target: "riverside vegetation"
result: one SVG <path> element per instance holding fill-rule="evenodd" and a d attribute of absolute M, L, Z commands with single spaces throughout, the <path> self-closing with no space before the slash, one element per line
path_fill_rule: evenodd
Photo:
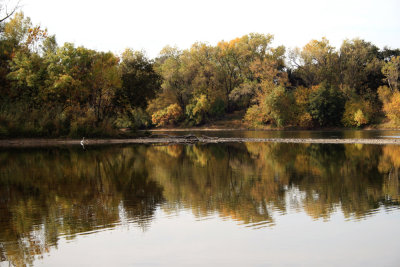
<path fill-rule="evenodd" d="M 119 56 L 109 52 L 99 52 L 69 43 L 59 46 L 54 35 L 50 35 L 47 30 L 35 25 L 20 12 L 8 19 L 0 20 L 0 137 L 47 137 L 116 136 L 122 132 L 117 129 L 126 128 L 134 129 L 173 125 L 195 126 L 218 119 L 229 113 L 241 110 L 244 115 L 243 119 L 250 127 L 295 127 L 308 129 L 324 127 L 360 127 L 382 125 L 386 127 L 396 127 L 400 125 L 400 96 L 399 87 L 400 49 L 381 48 L 361 39 L 345 40 L 339 49 L 330 45 L 326 38 L 311 41 L 302 48 L 287 50 L 284 46 L 272 47 L 273 35 L 253 33 L 228 41 L 221 41 L 216 46 L 199 42 L 184 50 L 168 46 L 161 50 L 157 58 L 149 59 L 144 52 L 127 49 Z"/>

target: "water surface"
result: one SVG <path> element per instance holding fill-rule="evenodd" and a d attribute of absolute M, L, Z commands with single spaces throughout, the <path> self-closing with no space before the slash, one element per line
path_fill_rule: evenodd
<path fill-rule="evenodd" d="M 283 131 L 279 130 L 219 130 L 215 131 L 211 130 L 193 130 L 189 131 L 184 130 L 180 131 L 154 131 L 153 134 L 183 135 L 191 134 L 200 135 L 204 135 L 214 137 L 223 137 L 246 138 L 303 138 L 326 139 L 369 139 L 392 138 L 400 138 L 400 130 L 287 130 Z"/>
<path fill-rule="evenodd" d="M 235 144 L 179 145 L 135 145 L 89 146 L 84 150 L 78 146 L 0 150 L 0 266 L 16 265 L 53 266 L 206 266 L 339 266 L 398 266 L 400 245 L 397 239 L 400 235 L 399 184 L 400 148 L 395 145 L 350 145 L 259 143 L 239 143 Z"/>

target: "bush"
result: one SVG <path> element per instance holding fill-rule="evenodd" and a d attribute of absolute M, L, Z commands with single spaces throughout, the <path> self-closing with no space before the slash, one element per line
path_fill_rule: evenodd
<path fill-rule="evenodd" d="M 160 110 L 156 112 L 152 115 L 152 122 L 157 126 L 162 126 L 175 124 L 180 120 L 181 120 L 183 114 L 182 109 L 178 104 L 172 104 L 167 107 L 167 108 Z"/>
<path fill-rule="evenodd" d="M 96 123 L 96 117 L 94 112 L 91 108 L 86 111 L 78 109 L 73 109 L 71 108 L 68 112 L 71 117 L 71 124 L 69 134 L 72 137 L 78 137 L 89 136 L 93 135 L 96 131 L 93 129 L 97 128 Z"/>
<path fill-rule="evenodd" d="M 293 123 L 294 117 L 294 109 L 293 111 L 294 101 L 293 96 L 288 92 L 281 86 L 273 86 L 266 88 L 264 88 L 263 92 L 258 95 L 258 104 L 251 106 L 247 111 L 244 120 L 254 125 L 270 123 L 275 126 L 282 127 Z"/>
<path fill-rule="evenodd" d="M 52 108 L 44 109 L 35 109 L 20 103 L 19 104 L 11 105 L 4 104 L 0 112 L 0 137 L 52 137 L 65 135 L 69 132 L 65 130 L 59 109 Z"/>
<path fill-rule="evenodd" d="M 206 95 L 200 95 L 199 97 L 195 97 L 193 101 L 193 103 L 189 104 L 186 108 L 186 115 L 189 121 L 193 122 L 195 126 L 204 123 L 208 117 L 208 112 L 210 111 L 211 107 L 210 103 L 207 98 Z"/>
<path fill-rule="evenodd" d="M 62 107 L 51 107 L 45 106 L 33 108 L 27 104 L 21 103 L 15 103 L 11 104 L 3 103 L 0 106 L 0 137 L 4 138 L 13 137 L 63 137 L 67 136 L 80 138 L 83 136 L 114 136 L 118 134 L 114 126 L 114 118 L 109 117 L 101 121 L 97 121 L 95 114 L 93 109 L 87 107 L 69 106 L 63 110 Z"/>
<path fill-rule="evenodd" d="M 152 123 L 151 118 L 148 113 L 141 108 L 135 108 L 133 109 L 127 109 L 124 114 L 121 114 L 115 122 L 115 126 L 118 128 L 122 128 L 141 129 L 145 129 L 149 127 Z"/>
<path fill-rule="evenodd" d="M 355 121 L 357 126 L 360 127 L 360 126 L 368 123 L 369 121 L 365 116 L 363 112 L 361 111 L 363 110 L 358 109 L 354 116 L 354 121 Z"/>
<path fill-rule="evenodd" d="M 225 113 L 225 111 L 227 107 L 226 103 L 223 99 L 219 98 L 218 98 L 211 104 L 210 115 L 212 117 L 222 117 Z"/>
<path fill-rule="evenodd" d="M 280 86 L 274 88 L 271 93 L 267 95 L 263 103 L 264 107 L 265 105 L 266 112 L 269 116 L 272 124 L 279 127 L 291 124 L 293 116 L 293 112 L 294 102 L 292 96 L 286 91 L 284 87 Z"/>
<path fill-rule="evenodd" d="M 311 128 L 313 126 L 313 122 L 312 117 L 308 112 L 305 112 L 300 114 L 297 121 L 297 125 L 304 128 Z"/>
<path fill-rule="evenodd" d="M 264 124 L 265 124 L 268 122 L 268 118 L 266 114 L 264 114 L 264 110 L 262 109 L 260 105 L 254 105 L 247 109 L 247 110 L 245 114 L 244 120 L 254 126 L 258 126 Z"/>
<path fill-rule="evenodd" d="M 373 117 L 373 109 L 371 103 L 365 100 L 352 99 L 352 100 L 347 101 L 345 105 L 345 110 L 343 114 L 342 122 L 344 126 L 349 127 L 359 127 L 367 124 L 370 123 Z"/>

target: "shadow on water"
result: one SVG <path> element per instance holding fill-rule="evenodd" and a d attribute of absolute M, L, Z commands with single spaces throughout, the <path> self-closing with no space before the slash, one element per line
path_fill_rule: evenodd
<path fill-rule="evenodd" d="M 237 221 L 241 225 L 255 229 L 276 225 L 276 216 L 283 216 L 291 211 L 304 212 L 314 219 L 328 220 L 333 212 L 339 209 L 348 220 L 359 220 L 373 215 L 382 206 L 389 211 L 399 207 L 399 182 L 400 150 L 395 146 L 261 143 L 232 144 L 184 145 L 146 145 L 90 147 L 85 150 L 79 147 L 30 149 L 0 149 L 0 251 L 1 261 L 9 261 L 18 266 L 29 264 L 52 248 L 56 248 L 60 238 L 74 239 L 77 235 L 94 233 L 102 229 L 109 229 L 121 224 L 132 224 L 145 231 L 150 227 L 157 209 L 161 209 L 168 215 L 183 209 L 189 210 L 201 221 L 212 215 Z"/>

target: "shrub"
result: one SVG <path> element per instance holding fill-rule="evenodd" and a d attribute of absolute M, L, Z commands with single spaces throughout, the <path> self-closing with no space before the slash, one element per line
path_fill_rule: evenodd
<path fill-rule="evenodd" d="M 370 123 L 373 117 L 373 109 L 371 104 L 369 101 L 356 99 L 352 99 L 352 100 L 347 101 L 345 105 L 345 110 L 343 114 L 342 121 L 343 125 L 347 127 L 359 127 L 366 124 Z"/>
<path fill-rule="evenodd" d="M 354 116 L 354 121 L 355 121 L 357 126 L 360 127 L 360 126 L 368 123 L 369 122 L 368 119 L 367 119 L 362 111 L 363 110 L 358 109 Z"/>
<path fill-rule="evenodd" d="M 215 102 L 212 102 L 209 114 L 210 114 L 211 117 L 220 117 L 224 115 L 227 106 L 225 101 L 221 98 L 218 98 L 213 101 Z"/>
<path fill-rule="evenodd" d="M 148 113 L 141 108 L 136 108 L 132 109 L 130 108 L 126 110 L 124 114 L 121 114 L 115 122 L 116 128 L 121 128 L 144 129 L 149 127 L 152 123 L 151 118 Z"/>
<path fill-rule="evenodd" d="M 301 113 L 298 118 L 297 125 L 304 128 L 311 128 L 313 126 L 313 122 L 312 117 L 308 112 L 303 112 L 305 113 Z"/>
<path fill-rule="evenodd" d="M 200 95 L 199 97 L 195 97 L 193 101 L 193 103 L 189 104 L 186 108 L 186 115 L 189 121 L 193 121 L 195 125 L 203 124 L 208 117 L 208 113 L 210 110 L 211 105 L 206 96 L 207 95 Z"/>
<path fill-rule="evenodd" d="M 284 87 L 280 86 L 274 88 L 271 93 L 267 94 L 263 103 L 266 109 L 267 114 L 269 114 L 270 120 L 272 124 L 279 127 L 291 124 L 293 116 L 293 107 L 294 102 L 292 96 L 286 91 Z"/>
<path fill-rule="evenodd" d="M 175 124 L 181 119 L 183 114 L 182 109 L 178 104 L 171 104 L 166 108 L 153 113 L 152 117 L 152 121 L 154 125 L 161 126 Z"/>
<path fill-rule="evenodd" d="M 267 123 L 267 117 L 260 105 L 254 105 L 247 109 L 244 119 L 244 120 L 254 126 L 262 125 Z"/>
<path fill-rule="evenodd" d="M 280 86 L 273 86 L 266 88 L 259 94 L 257 98 L 259 103 L 250 107 L 247 111 L 245 117 L 245 121 L 246 121 L 253 125 L 265 124 L 270 123 L 275 126 L 281 127 L 282 126 L 289 125 L 293 122 L 294 116 L 293 105 L 294 107 L 294 101 L 293 97 L 290 93 L 286 91 L 284 87 Z"/>

